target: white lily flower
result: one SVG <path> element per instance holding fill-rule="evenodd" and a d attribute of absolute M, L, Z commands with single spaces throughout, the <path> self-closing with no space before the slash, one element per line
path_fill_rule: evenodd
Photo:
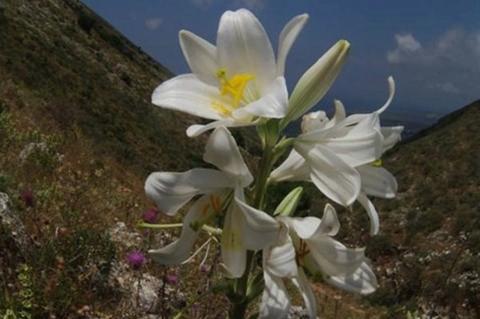
<path fill-rule="evenodd" d="M 312 273 L 320 272 L 328 283 L 345 290 L 361 294 L 368 294 L 373 292 L 377 286 L 376 278 L 368 263 L 368 259 L 364 255 L 364 249 L 350 249 L 331 237 L 336 235 L 340 227 L 335 210 L 332 206 L 327 204 L 325 208 L 323 218 L 309 217 L 302 218 L 282 217 L 278 218 L 285 228 L 275 245 L 265 250 L 263 258 L 265 286 L 260 307 L 259 318 L 286 318 L 291 304 L 282 278 L 290 279 L 299 289 L 304 300 L 309 318 L 316 318 L 316 303 L 315 296 L 307 279 L 304 270 L 305 269 Z"/>
<path fill-rule="evenodd" d="M 377 234 L 379 229 L 379 220 L 377 211 L 366 195 L 387 198 L 395 197 L 397 186 L 394 176 L 382 167 L 376 167 L 377 161 L 385 151 L 394 146 L 400 139 L 400 134 L 404 127 L 380 127 L 379 115 L 389 107 L 394 95 L 395 89 L 393 78 L 389 77 L 389 96 L 385 104 L 376 111 L 369 114 L 355 114 L 347 117 L 343 104 L 339 100 L 335 101 L 335 115 L 330 121 L 322 111 L 306 114 L 302 122 L 302 130 L 303 134 L 298 137 L 294 147 L 289 156 L 277 169 L 272 172 L 271 179 L 275 181 L 294 180 L 312 181 L 329 198 L 345 206 L 350 206 L 356 199 L 364 207 L 370 218 L 370 231 L 372 235 Z"/>
<path fill-rule="evenodd" d="M 404 128 L 403 126 L 387 127 L 381 127 L 379 117 L 389 106 L 392 102 L 395 90 L 395 83 L 392 77 L 388 77 L 389 91 L 389 97 L 383 106 L 371 114 L 357 114 L 352 117 L 352 124 L 372 115 L 377 116 L 378 120 L 376 124 L 376 129 L 382 134 L 382 141 L 381 152 L 378 158 L 373 162 L 356 167 L 356 169 L 359 173 L 361 178 L 361 189 L 357 200 L 367 212 L 370 220 L 370 235 L 376 235 L 379 231 L 379 218 L 378 213 L 375 207 L 368 197 L 371 196 L 389 199 L 396 197 L 398 186 L 395 177 L 389 171 L 382 167 L 380 157 L 388 150 L 392 148 L 395 144 L 401 140 L 401 134 Z M 338 116 L 339 120 L 345 119 L 344 112 Z M 337 101 L 342 106 L 341 102 Z"/>
<path fill-rule="evenodd" d="M 298 16 L 288 23 L 282 32 L 280 37 L 277 63 L 269 39 L 262 25 L 252 13 L 244 8 L 236 11 L 226 11 L 221 17 L 218 29 L 216 46 L 188 31 L 182 30 L 179 35 L 181 48 L 192 73 L 178 76 L 166 81 L 156 88 L 152 96 L 152 103 L 161 107 L 184 112 L 214 121 L 206 125 L 193 125 L 188 128 L 187 135 L 194 136 L 219 126 L 246 126 L 256 124 L 260 118 L 283 118 L 287 112 L 288 94 L 283 74 L 286 57 L 295 39 L 308 18 L 307 14 Z"/>
<path fill-rule="evenodd" d="M 229 131 L 223 127 L 218 127 L 209 137 L 203 159 L 219 169 L 193 169 L 182 173 L 164 172 L 152 173 L 146 180 L 145 189 L 148 196 L 155 201 L 160 210 L 169 215 L 173 215 L 188 202 L 197 195 L 202 195 L 190 208 L 184 220 L 181 234 L 178 240 L 162 248 L 149 251 L 153 259 L 160 263 L 168 265 L 179 264 L 187 260 L 191 250 L 198 236 L 201 225 L 220 215 L 225 214 L 221 243 L 222 257 L 227 269 L 232 277 L 240 277 L 245 270 L 246 256 L 246 251 L 263 249 L 270 244 L 276 238 L 279 228 L 278 223 L 269 215 L 246 204 L 243 189 L 252 182 L 253 178 L 241 155 L 237 145 Z"/>
<path fill-rule="evenodd" d="M 295 139 L 294 148 L 284 162 L 271 173 L 270 180 L 279 182 L 287 180 L 296 181 L 312 181 L 321 192 L 334 201 L 342 205 L 347 206 L 353 203 L 359 195 L 361 186 L 361 178 L 355 167 L 375 161 L 380 156 L 383 138 L 380 132 L 376 129 L 378 121 L 376 116 L 365 117 L 356 123 L 352 123 L 350 117 L 341 119 L 345 113 L 342 105 L 337 102 L 335 115 L 330 121 L 322 111 L 306 115 L 302 124 L 303 133 Z"/>

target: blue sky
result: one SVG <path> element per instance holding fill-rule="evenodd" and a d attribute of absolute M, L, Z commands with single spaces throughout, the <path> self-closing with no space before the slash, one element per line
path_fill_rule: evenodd
<path fill-rule="evenodd" d="M 275 48 L 279 32 L 287 21 L 296 14 L 309 13 L 309 21 L 290 53 L 287 63 L 286 79 L 291 88 L 304 71 L 324 52 L 339 39 L 346 39 L 352 44 L 349 59 L 342 73 L 319 107 L 330 110 L 334 97 L 342 100 L 350 111 L 372 110 L 384 103 L 387 93 L 386 77 L 393 75 L 397 83 L 397 95 L 389 112 L 411 116 L 418 116 L 419 120 L 433 119 L 435 115 L 444 114 L 480 98 L 480 0 L 465 0 L 459 1 L 443 0 L 427 1 L 423 0 L 396 1 L 374 0 L 216 0 L 82 0 L 91 8 L 105 18 L 126 36 L 161 63 L 177 74 L 186 73 L 188 69 L 178 44 L 178 30 L 187 29 L 214 43 L 219 18 L 224 11 L 245 7 L 254 12 L 263 24 Z"/>

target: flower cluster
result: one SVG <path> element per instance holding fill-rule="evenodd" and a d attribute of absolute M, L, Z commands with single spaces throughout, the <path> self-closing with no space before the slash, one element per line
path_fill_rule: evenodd
<path fill-rule="evenodd" d="M 340 226 L 335 210 L 329 203 L 325 206 L 323 218 L 294 216 L 303 189 L 297 188 L 291 191 L 273 212 L 266 209 L 264 204 L 269 184 L 285 181 L 311 181 L 329 200 L 346 207 L 357 201 L 364 207 L 371 221 L 370 232 L 374 236 L 379 230 L 379 217 L 369 197 L 393 198 L 397 190 L 396 179 L 382 166 L 381 155 L 399 141 L 403 127 L 381 127 L 379 116 L 391 104 L 395 88 L 393 79 L 389 77 L 389 98 L 382 107 L 372 113 L 347 115 L 342 102 L 335 101 L 335 113 L 331 119 L 322 111 L 305 114 L 322 99 L 338 75 L 347 57 L 350 44 L 344 40 L 338 41 L 301 77 L 289 97 L 284 76 L 285 64 L 289 50 L 308 19 L 306 14 L 295 17 L 281 31 L 276 58 L 265 29 L 250 11 L 243 9 L 233 12 L 228 10 L 220 18 L 216 46 L 188 31 L 180 31 L 180 45 L 192 73 L 177 76 L 161 84 L 153 93 L 152 102 L 160 107 L 181 111 L 214 121 L 204 125 L 191 125 L 186 134 L 193 137 L 211 130 L 202 159 L 217 168 L 196 168 L 183 172 L 154 172 L 146 179 L 145 189 L 147 194 L 166 215 L 174 215 L 189 203 L 179 238 L 167 246 L 149 251 L 151 258 L 164 265 L 174 265 L 191 261 L 191 252 L 201 232 L 205 231 L 210 237 L 200 248 L 209 247 L 211 238 L 220 239 L 222 262 L 227 276 L 237 281 L 228 295 L 232 297 L 232 314 L 240 318 L 246 307 L 235 307 L 247 302 L 263 292 L 259 312 L 259 318 L 287 318 L 290 303 L 284 280 L 289 280 L 298 287 L 311 318 L 316 318 L 316 302 L 306 274 L 321 274 L 326 282 L 345 290 L 362 294 L 372 293 L 378 284 L 362 248 L 348 248 L 333 238 L 339 230 Z M 245 162 L 235 140 L 227 127 L 257 126 L 264 152 L 255 179 Z M 301 134 L 294 138 L 281 136 L 287 125 L 303 116 Z M 260 268 L 263 272 L 263 281 L 249 280 L 250 274 Z M 289 149 L 290 153 L 283 163 L 274 168 L 277 161 Z M 253 255 L 261 253 L 263 262 L 256 264 Z"/>

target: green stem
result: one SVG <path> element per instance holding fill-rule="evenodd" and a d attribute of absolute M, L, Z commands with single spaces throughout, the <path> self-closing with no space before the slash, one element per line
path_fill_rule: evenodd
<path fill-rule="evenodd" d="M 234 298 L 231 298 L 232 305 L 229 314 L 229 319 L 243 319 L 244 317 L 250 300 L 247 297 L 247 291 L 250 274 L 254 271 L 255 265 L 255 251 L 247 251 L 246 269 L 242 277 L 235 280 L 234 289 Z M 255 185 L 254 208 L 262 209 L 264 205 L 264 200 L 268 185 L 267 181 L 274 162 L 274 147 L 279 137 L 276 136 L 265 145 L 263 155 L 259 164 L 258 177 Z"/>
<path fill-rule="evenodd" d="M 183 227 L 183 223 L 165 224 L 154 224 L 144 223 L 140 223 L 136 226 L 140 228 L 157 229 L 164 229 L 175 228 L 179 228 Z M 215 235 L 221 235 L 222 233 L 222 229 L 221 229 L 204 224 L 204 225 L 201 226 L 202 230 L 203 230 L 210 234 Z"/>
<path fill-rule="evenodd" d="M 183 226 L 183 223 L 165 224 L 156 224 L 144 223 L 140 223 L 136 226 L 140 228 L 159 229 L 180 228 Z"/>

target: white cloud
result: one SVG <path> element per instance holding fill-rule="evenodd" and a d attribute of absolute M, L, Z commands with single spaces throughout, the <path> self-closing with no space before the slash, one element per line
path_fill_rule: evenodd
<path fill-rule="evenodd" d="M 400 63 L 429 64 L 433 66 L 440 64 L 454 64 L 471 67 L 476 68 L 480 67 L 480 30 L 468 33 L 461 29 L 453 28 L 441 35 L 436 39 L 424 46 L 411 34 L 399 35 L 401 34 L 395 34 L 396 48 L 387 52 L 387 61 L 393 64 Z"/>
<path fill-rule="evenodd" d="M 387 58 L 388 62 L 393 63 L 399 63 L 406 57 L 421 50 L 422 46 L 419 41 L 416 40 L 412 34 L 395 34 L 395 38 L 397 46 L 394 50 L 387 52 Z"/>
<path fill-rule="evenodd" d="M 451 94 L 459 94 L 462 92 L 461 91 L 456 85 L 451 82 L 443 82 L 439 83 L 432 83 L 428 84 L 428 88 L 443 91 L 444 93 Z"/>
<path fill-rule="evenodd" d="M 159 17 L 153 17 L 155 18 L 150 18 L 145 20 L 145 27 L 150 30 L 157 30 L 163 22 L 163 19 Z"/>
<path fill-rule="evenodd" d="M 422 87 L 435 90 L 440 93 L 452 95 L 479 92 L 480 66 L 480 30 L 468 32 L 459 28 L 452 28 L 431 41 L 421 43 L 411 34 L 395 34 L 396 47 L 386 53 L 386 58 L 389 63 L 398 67 L 398 72 L 408 74 L 413 87 Z"/>

